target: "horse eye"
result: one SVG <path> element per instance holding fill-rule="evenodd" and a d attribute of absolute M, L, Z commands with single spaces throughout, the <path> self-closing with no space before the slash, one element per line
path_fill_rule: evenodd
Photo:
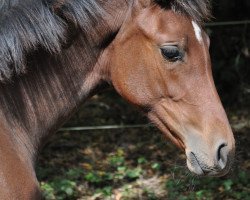
<path fill-rule="evenodd" d="M 183 56 L 183 54 L 182 54 L 177 46 L 163 46 L 165 47 L 161 47 L 161 52 L 164 58 L 169 61 L 171 62 L 175 62 L 179 60 L 182 60 Z"/>

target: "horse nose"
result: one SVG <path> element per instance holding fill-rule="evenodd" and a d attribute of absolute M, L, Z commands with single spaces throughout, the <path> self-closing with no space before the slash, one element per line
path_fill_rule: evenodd
<path fill-rule="evenodd" d="M 210 146 L 210 151 L 207 148 L 207 152 L 211 153 L 207 154 L 203 153 L 199 147 L 194 149 L 192 150 L 194 151 L 186 151 L 188 168 L 193 172 L 198 175 L 207 176 L 205 175 L 214 176 L 220 176 L 224 175 L 229 171 L 231 164 L 231 160 L 233 156 L 233 153 L 232 148 L 230 151 L 230 146 L 225 143 L 219 143 L 216 148 L 211 148 Z"/>
<path fill-rule="evenodd" d="M 217 149 L 217 159 L 216 157 L 218 164 L 218 165 L 220 169 L 224 169 L 226 167 L 227 163 L 228 153 L 229 153 L 228 148 L 226 144 L 227 143 L 223 143 L 219 145 Z"/>

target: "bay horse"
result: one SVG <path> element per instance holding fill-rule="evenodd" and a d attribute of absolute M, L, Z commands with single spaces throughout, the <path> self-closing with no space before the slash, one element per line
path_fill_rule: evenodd
<path fill-rule="evenodd" d="M 37 199 L 41 198 L 34 167 L 37 154 L 46 138 L 63 124 L 82 102 L 105 87 L 113 86 L 122 97 L 140 109 L 151 121 L 157 125 L 164 135 L 186 152 L 188 170 L 197 175 L 220 176 L 227 173 L 233 160 L 235 146 L 234 138 L 226 115 L 215 88 L 212 76 L 209 52 L 209 38 L 202 28 L 203 23 L 210 15 L 209 2 L 205 0 L 50 0 L 1 0 L 0 5 L 0 137 L 0 199 L 11 200 L 16 199 L 20 200 Z"/>

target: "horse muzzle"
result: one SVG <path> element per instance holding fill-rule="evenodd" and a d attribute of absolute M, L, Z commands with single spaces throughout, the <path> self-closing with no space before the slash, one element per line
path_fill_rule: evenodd
<path fill-rule="evenodd" d="M 223 143 L 217 146 L 213 152 L 212 147 L 209 152 L 208 150 L 206 153 L 203 151 L 193 148 L 193 150 L 186 150 L 187 161 L 187 165 L 190 171 L 199 176 L 216 176 L 218 177 L 223 176 L 228 173 L 231 167 L 234 155 L 234 149 L 231 149 L 227 144 Z"/>

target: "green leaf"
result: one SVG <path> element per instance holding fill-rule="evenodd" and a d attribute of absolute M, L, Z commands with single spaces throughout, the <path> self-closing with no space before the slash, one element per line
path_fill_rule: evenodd
<path fill-rule="evenodd" d="M 93 183 L 97 183 L 101 182 L 101 178 L 95 173 L 93 172 L 89 172 L 89 173 L 84 176 L 86 177 L 84 177 L 86 181 Z"/>
<path fill-rule="evenodd" d="M 41 184 L 41 188 L 43 196 L 45 199 L 54 200 L 56 199 L 55 195 L 55 191 L 53 187 L 48 183 L 46 183 L 42 182 Z"/>
<path fill-rule="evenodd" d="M 111 196 L 112 194 L 112 187 L 110 186 L 106 186 L 108 187 L 104 187 L 102 190 L 103 195 L 106 196 Z"/>
<path fill-rule="evenodd" d="M 121 166 L 125 161 L 124 157 L 120 156 L 112 156 L 109 160 L 110 164 L 113 166 Z"/>
<path fill-rule="evenodd" d="M 71 169 L 65 174 L 71 179 L 77 179 L 81 177 L 83 173 L 83 170 L 79 168 L 74 168 L 76 169 Z"/>
<path fill-rule="evenodd" d="M 159 170 L 160 168 L 160 164 L 158 163 L 154 163 L 151 165 L 152 169 Z"/>
<path fill-rule="evenodd" d="M 132 179 L 140 177 L 141 173 L 142 175 L 142 170 L 139 166 L 138 168 L 132 169 L 126 171 L 126 175 L 127 177 Z"/>
<path fill-rule="evenodd" d="M 140 159 L 139 157 L 137 161 L 138 163 L 139 164 L 143 164 L 147 163 L 147 161 L 144 157 L 140 157 Z"/>
<path fill-rule="evenodd" d="M 231 190 L 233 183 L 234 182 L 230 179 L 229 179 L 225 181 L 224 180 L 223 184 L 226 191 L 227 191 Z"/>

